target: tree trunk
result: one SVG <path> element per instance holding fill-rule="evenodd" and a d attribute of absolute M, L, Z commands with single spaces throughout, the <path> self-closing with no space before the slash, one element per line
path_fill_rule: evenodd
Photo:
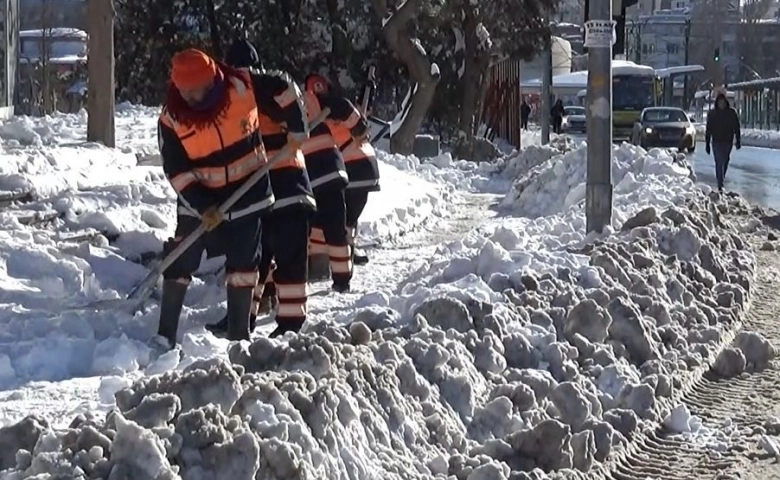
<path fill-rule="evenodd" d="M 391 138 L 390 147 L 392 152 L 407 155 L 413 152 L 414 140 L 426 116 L 433 99 L 436 87 L 440 78 L 440 73 L 432 74 L 431 69 L 432 65 L 424 51 L 417 48 L 417 40 L 409 30 L 411 22 L 419 8 L 421 0 L 407 0 L 385 23 L 384 18 L 387 12 L 387 4 L 385 0 L 373 0 L 374 10 L 379 20 L 384 23 L 382 31 L 388 45 L 393 52 L 407 67 L 411 81 L 417 85 L 417 89 L 411 99 L 411 106 L 401 125 Z"/>
<path fill-rule="evenodd" d="M 41 86 L 42 92 L 41 106 L 43 115 L 51 114 L 54 110 L 52 98 L 52 86 L 49 59 L 50 55 L 51 43 L 48 36 L 52 34 L 51 27 L 51 6 L 48 0 L 44 0 L 42 4 L 42 13 L 41 17 L 42 23 L 42 29 L 40 55 L 41 75 Z"/>
<path fill-rule="evenodd" d="M 213 55 L 217 58 L 223 58 L 223 51 L 221 37 L 217 20 L 216 8 L 213 0 L 207 0 L 207 11 L 212 48 Z"/>
<path fill-rule="evenodd" d="M 474 14 L 473 8 L 465 9 L 464 32 L 465 50 L 463 83 L 463 93 L 459 123 L 460 137 L 456 151 L 457 157 L 469 159 L 473 157 L 474 139 L 477 127 L 475 120 L 477 109 L 481 94 L 484 77 L 489 65 L 489 57 L 487 52 L 479 52 L 479 39 L 477 35 L 477 29 L 478 21 Z"/>
<path fill-rule="evenodd" d="M 115 148 L 115 134 L 114 117 L 115 113 L 114 48 L 114 32 L 113 25 L 115 13 L 112 0 L 88 0 L 89 37 L 88 42 L 88 120 L 87 141 L 100 142 L 108 147 Z"/>

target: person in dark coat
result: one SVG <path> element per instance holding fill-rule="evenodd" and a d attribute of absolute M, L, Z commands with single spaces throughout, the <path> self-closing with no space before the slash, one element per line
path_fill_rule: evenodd
<path fill-rule="evenodd" d="M 562 100 L 558 99 L 552 108 L 550 113 L 553 129 L 554 134 L 562 134 L 562 125 L 563 119 L 565 115 L 565 110 L 563 105 Z"/>
<path fill-rule="evenodd" d="M 529 118 L 531 113 L 531 108 L 526 101 L 524 97 L 520 110 L 521 124 L 521 128 L 527 131 L 528 127 Z"/>
<path fill-rule="evenodd" d="M 705 149 L 707 154 L 712 153 L 715 160 L 717 185 L 719 191 L 723 191 L 725 177 L 729 164 L 732 149 L 735 145 L 738 151 L 741 147 L 741 134 L 739 117 L 735 109 L 731 107 L 725 94 L 720 92 L 716 98 L 715 107 L 708 113 L 705 136 Z"/>
<path fill-rule="evenodd" d="M 245 39 L 237 39 L 232 44 L 225 58 L 225 63 L 235 68 L 256 69 L 261 71 L 264 70 L 262 62 L 256 49 L 252 43 Z"/>

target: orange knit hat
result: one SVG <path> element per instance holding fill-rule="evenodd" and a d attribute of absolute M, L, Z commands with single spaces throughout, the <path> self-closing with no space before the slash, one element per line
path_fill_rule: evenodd
<path fill-rule="evenodd" d="M 196 89 L 207 85 L 213 81 L 217 74 L 217 66 L 214 60 L 205 53 L 199 50 L 191 48 L 180 52 L 174 55 L 172 59 L 172 65 L 171 80 L 176 87 L 180 89 Z"/>

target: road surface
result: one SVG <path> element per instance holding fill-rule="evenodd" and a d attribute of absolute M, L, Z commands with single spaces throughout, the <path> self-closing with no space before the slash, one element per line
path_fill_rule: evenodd
<path fill-rule="evenodd" d="M 734 191 L 752 202 L 762 206 L 780 210 L 780 150 L 749 147 L 744 147 L 740 150 L 732 152 L 731 159 L 725 181 L 725 190 Z M 691 161 L 699 182 L 716 188 L 715 169 L 713 157 L 706 154 L 703 143 L 698 143 L 695 154 L 687 156 Z"/>

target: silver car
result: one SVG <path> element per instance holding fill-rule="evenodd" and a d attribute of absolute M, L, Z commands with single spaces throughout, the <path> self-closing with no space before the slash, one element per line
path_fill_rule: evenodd
<path fill-rule="evenodd" d="M 562 128 L 563 131 L 569 133 L 586 133 L 586 108 L 579 106 L 564 106 L 565 115 L 563 119 Z"/>
<path fill-rule="evenodd" d="M 695 152 L 696 140 L 695 127 L 684 110 L 674 107 L 652 107 L 644 109 L 641 113 L 639 120 L 634 127 L 632 137 L 632 143 L 647 149 L 656 147 L 663 148 L 677 148 L 681 151 L 685 149 L 690 153 Z"/>

